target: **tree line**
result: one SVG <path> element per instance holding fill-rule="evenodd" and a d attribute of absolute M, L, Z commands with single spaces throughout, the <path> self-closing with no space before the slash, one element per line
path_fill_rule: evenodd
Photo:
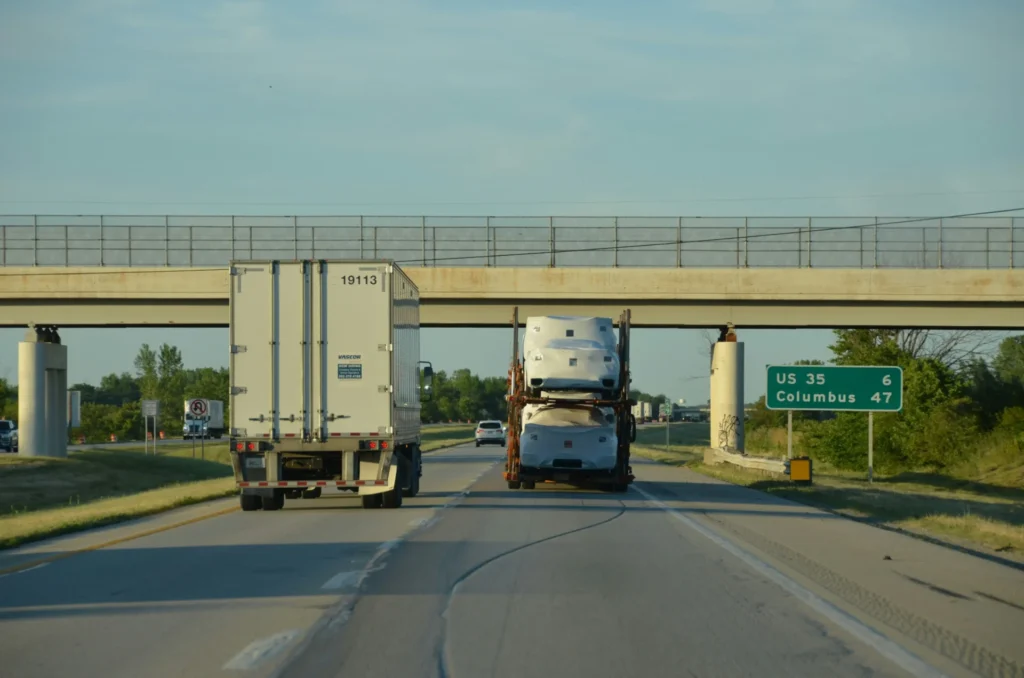
<path fill-rule="evenodd" d="M 875 466 L 883 473 L 909 469 L 943 470 L 969 462 L 977 455 L 1000 448 L 1019 459 L 1024 453 L 1024 334 L 1003 339 L 991 358 L 981 356 L 975 333 L 940 334 L 921 330 L 837 330 L 831 348 L 834 365 L 891 365 L 903 368 L 904 382 L 903 410 L 898 413 L 874 413 Z M 863 413 L 794 412 L 794 429 L 800 433 L 804 451 L 841 469 L 866 470 L 867 416 Z M 758 401 L 746 427 L 752 432 L 786 426 L 786 412 L 766 409 L 763 395 Z"/>

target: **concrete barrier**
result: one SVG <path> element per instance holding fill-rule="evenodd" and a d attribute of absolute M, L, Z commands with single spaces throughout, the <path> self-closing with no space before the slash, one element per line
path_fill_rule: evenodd
<path fill-rule="evenodd" d="M 704 455 L 704 463 L 711 466 L 723 464 L 728 464 L 769 474 L 776 475 L 789 476 L 788 460 L 753 456 L 742 453 L 719 449 L 707 448 Z"/>

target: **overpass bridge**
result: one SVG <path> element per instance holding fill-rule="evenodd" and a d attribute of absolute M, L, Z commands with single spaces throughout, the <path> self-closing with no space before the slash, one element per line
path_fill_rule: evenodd
<path fill-rule="evenodd" d="M 421 288 L 424 326 L 507 326 L 514 304 L 527 314 L 588 314 L 616 317 L 623 307 L 631 307 L 636 327 L 717 327 L 729 322 L 741 328 L 860 327 L 1024 329 L 1024 217 L 976 217 L 951 219 L 891 218 L 504 217 L 228 216 L 91 216 L 21 215 L 0 217 L 0 323 L 11 328 L 32 323 L 71 327 L 155 326 L 226 327 L 230 261 L 239 259 L 386 258 L 398 261 Z"/>
<path fill-rule="evenodd" d="M 621 308 L 630 307 L 635 327 L 817 327 L 1024 328 L 1024 227 L 1013 218 L 923 223 L 918 219 L 825 220 L 724 220 L 596 218 L 496 219 L 438 218 L 296 217 L 32 217 L 0 217 L 0 326 L 37 326 L 34 339 L 19 343 L 19 420 L 23 425 L 23 453 L 63 456 L 65 448 L 67 351 L 49 327 L 227 326 L 232 261 L 250 259 L 389 259 L 398 261 L 420 288 L 423 326 L 508 326 L 514 305 L 528 315 L 577 314 L 617 317 Z M 715 446 L 743 449 L 743 346 L 733 336 L 714 345 L 712 375 L 712 441 Z"/>

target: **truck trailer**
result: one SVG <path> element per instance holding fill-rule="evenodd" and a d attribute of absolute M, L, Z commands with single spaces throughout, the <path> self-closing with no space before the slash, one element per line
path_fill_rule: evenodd
<path fill-rule="evenodd" d="M 422 473 L 420 403 L 429 396 L 432 373 L 430 362 L 420 360 L 419 289 L 392 261 L 342 260 L 288 261 L 233 261 L 230 270 L 230 445 L 232 465 L 243 511 L 282 509 L 285 499 L 318 498 L 324 491 L 357 493 L 364 508 L 399 508 L 403 498 L 417 495 Z"/>
<path fill-rule="evenodd" d="M 630 462 L 630 446 L 636 436 L 636 419 L 631 409 L 637 404 L 629 398 L 630 377 L 629 364 L 630 312 L 625 310 L 620 320 L 618 341 L 609 341 L 608 356 L 596 345 L 604 341 L 595 339 L 593 347 L 580 337 L 581 330 L 613 326 L 610 319 L 552 317 L 527 319 L 527 332 L 539 325 L 542 332 L 556 329 L 575 341 L 569 342 L 553 337 L 541 345 L 525 341 L 522 357 L 519 351 L 519 319 L 517 307 L 513 316 L 513 352 L 508 381 L 508 446 L 504 477 L 510 489 L 533 489 L 537 482 L 562 482 L 577 485 L 599 485 L 616 492 L 626 492 L 633 478 Z M 615 364 L 614 374 L 606 373 L 606 364 Z M 551 359 L 565 364 L 545 365 Z M 557 375 L 557 380 L 547 379 L 547 375 Z"/>

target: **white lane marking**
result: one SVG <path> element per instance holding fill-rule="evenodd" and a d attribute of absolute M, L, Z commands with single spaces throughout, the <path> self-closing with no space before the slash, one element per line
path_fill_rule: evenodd
<path fill-rule="evenodd" d="M 945 675 L 903 647 L 863 623 L 849 614 L 805 588 L 769 564 L 739 546 L 730 540 L 666 504 L 634 483 L 633 487 L 651 503 L 667 512 L 675 518 L 738 558 L 762 575 L 771 580 L 802 602 L 844 629 L 911 674 L 920 678 L 947 678 Z"/>
<path fill-rule="evenodd" d="M 270 637 L 255 641 L 248 646 L 224 665 L 222 670 L 251 670 L 282 651 L 285 647 L 301 634 L 301 630 L 292 629 L 280 632 Z"/>
<path fill-rule="evenodd" d="M 333 576 L 322 585 L 321 589 L 328 590 L 333 590 L 345 588 L 352 588 L 357 587 L 365 573 L 364 570 L 358 570 L 356 571 L 348 571 L 339 573 Z"/>
<path fill-rule="evenodd" d="M 0 578 L 21 574 L 29 572 L 43 568 L 50 564 L 49 562 L 44 562 L 31 567 L 25 569 L 12 572 L 6 574 L 0 575 Z"/>
<path fill-rule="evenodd" d="M 443 509 L 449 508 L 461 502 L 468 493 L 468 489 L 455 495 L 451 501 L 432 510 L 429 518 L 413 522 L 414 527 L 398 538 L 381 544 L 364 566 L 361 571 L 341 574 L 352 574 L 357 581 L 351 590 L 343 592 L 336 603 L 304 632 L 298 642 L 290 651 L 290 657 L 296 656 L 305 650 L 316 636 L 323 630 L 333 630 L 345 624 L 351 616 L 357 599 L 364 583 L 371 574 L 384 569 L 386 565 L 383 561 L 391 551 L 403 541 L 437 522 L 442 517 Z M 288 664 L 288 659 L 274 671 L 273 676 L 279 676 Z M 480 478 L 489 471 L 501 460 L 499 459 L 488 466 L 480 475 Z"/>

